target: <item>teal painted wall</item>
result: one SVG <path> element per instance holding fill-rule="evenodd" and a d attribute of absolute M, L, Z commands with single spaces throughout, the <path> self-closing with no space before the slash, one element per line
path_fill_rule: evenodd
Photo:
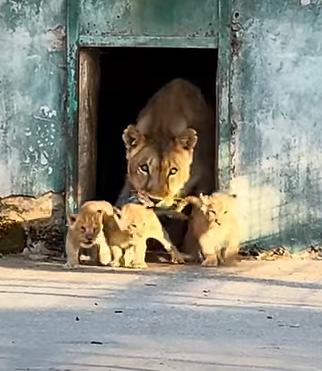
<path fill-rule="evenodd" d="M 243 212 L 246 216 L 247 239 L 262 246 L 287 245 L 295 249 L 322 242 L 322 211 L 320 204 L 322 189 L 322 132 L 320 128 L 322 116 L 322 76 L 321 72 L 322 50 L 322 6 L 319 0 L 256 1 L 243 0 L 219 1 L 219 8 L 214 0 L 152 0 L 91 0 L 70 1 L 68 11 L 66 0 L 19 0 L 2 0 L 0 6 L 0 197 L 13 194 L 36 195 L 52 190 L 58 192 L 67 191 L 70 208 L 77 206 L 73 198 L 77 189 L 75 185 L 75 153 L 77 132 L 75 122 L 77 106 L 76 96 L 77 66 L 77 45 L 200 46 L 219 47 L 218 88 L 221 95 L 219 102 L 220 143 L 219 154 L 219 177 L 221 188 L 230 188 L 238 193 L 243 201 Z M 69 76 L 67 89 L 66 51 L 65 44 L 66 18 L 69 23 Z M 66 124 L 64 102 L 67 94 L 69 98 Z M 65 185 L 65 165 L 69 171 Z"/>
<path fill-rule="evenodd" d="M 76 7 L 79 2 L 79 35 L 89 35 L 94 37 L 107 36 L 151 36 L 174 37 L 186 36 L 195 37 L 210 37 L 216 36 L 218 25 L 218 20 L 217 1 L 211 0 L 176 0 L 95 0 L 82 0 L 73 2 Z"/>
<path fill-rule="evenodd" d="M 322 75 L 321 71 L 322 61 L 322 2 L 313 0 L 264 1 L 236 0 L 233 4 L 233 10 L 238 12 L 237 17 L 236 53 L 233 57 L 231 73 L 231 120 L 233 132 L 231 146 L 232 187 L 244 198 L 248 224 L 248 239 L 263 246 L 284 245 L 297 249 L 321 243 L 322 231 L 322 208 L 321 204 L 322 186 Z"/>
<path fill-rule="evenodd" d="M 64 107 L 66 72 L 65 51 L 66 7 L 65 0 L 6 0 L 0 2 L 0 147 L 1 151 L 0 160 L 0 197 L 17 194 L 26 195 L 38 195 L 48 191 L 60 192 L 64 190 L 65 145 L 64 124 Z"/>

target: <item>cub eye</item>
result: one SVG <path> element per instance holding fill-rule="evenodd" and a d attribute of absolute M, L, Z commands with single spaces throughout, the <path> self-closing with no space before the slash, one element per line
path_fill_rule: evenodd
<path fill-rule="evenodd" d="M 84 232 L 86 231 L 86 228 L 83 226 L 81 226 L 81 231 Z"/>
<path fill-rule="evenodd" d="M 147 164 L 144 164 L 139 166 L 139 170 L 143 173 L 148 174 L 149 172 L 149 168 Z"/>
<path fill-rule="evenodd" d="M 170 175 L 175 175 L 177 173 L 178 169 L 174 167 L 170 169 L 169 174 Z"/>
<path fill-rule="evenodd" d="M 210 209 L 209 211 L 208 209 L 208 212 L 214 215 L 216 215 L 216 212 L 215 211 Z"/>

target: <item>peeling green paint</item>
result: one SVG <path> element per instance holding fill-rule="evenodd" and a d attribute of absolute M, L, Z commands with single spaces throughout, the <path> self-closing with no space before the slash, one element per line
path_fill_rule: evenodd
<path fill-rule="evenodd" d="M 1 150 L 0 163 L 0 197 L 13 194 L 38 195 L 51 190 L 59 192 L 64 191 L 64 164 L 65 160 L 64 115 L 65 67 L 65 17 L 66 13 L 64 0 L 59 0 L 55 2 L 39 1 L 20 1 L 9 0 L 1 2 L 0 10 L 0 28 L 1 32 L 0 45 L 0 146 Z"/>
<path fill-rule="evenodd" d="M 210 37 L 216 37 L 218 29 L 218 18 L 217 1 L 211 0 L 199 0 L 196 7 L 196 0 L 152 0 L 109 0 L 101 1 L 79 0 L 79 20 L 80 34 L 85 35 L 108 36 L 118 35 L 129 36 L 155 36 L 170 37 L 177 36 Z M 75 1 L 74 6 L 78 5 Z"/>
<path fill-rule="evenodd" d="M 57 192 L 66 191 L 67 211 L 77 210 L 77 108 L 78 51 L 81 46 L 218 48 L 218 69 L 217 86 L 219 134 L 218 138 L 219 188 L 235 191 L 243 200 L 248 242 L 267 247 L 283 244 L 295 249 L 321 243 L 322 210 L 320 204 L 322 185 L 321 155 L 322 147 L 321 120 L 322 76 L 320 72 L 322 57 L 322 11 L 320 2 L 315 0 L 297 0 L 256 2 L 249 0 L 152 0 L 81 0 L 77 1 L 3 0 L 0 4 L 1 51 L 0 56 L 0 197 L 17 194 L 37 196 L 50 190 Z M 65 48 L 65 33 L 67 33 L 67 54 Z"/>
<path fill-rule="evenodd" d="M 320 204 L 322 169 L 321 165 L 322 151 L 322 133 L 320 129 L 321 116 L 322 80 L 321 74 L 322 44 L 320 33 L 322 26 L 322 11 L 320 5 L 312 1 L 305 2 L 305 6 L 298 0 L 256 2 L 249 0 L 233 0 L 233 11 L 238 12 L 238 22 L 241 27 L 236 39 L 237 47 L 232 63 L 231 98 L 232 122 L 236 122 L 236 129 L 232 139 L 234 146 L 232 161 L 234 172 L 232 181 L 235 191 L 242 193 L 245 199 L 245 209 L 248 219 L 248 240 L 261 246 L 266 247 L 283 244 L 295 250 L 321 243 L 322 231 L 322 210 Z"/>

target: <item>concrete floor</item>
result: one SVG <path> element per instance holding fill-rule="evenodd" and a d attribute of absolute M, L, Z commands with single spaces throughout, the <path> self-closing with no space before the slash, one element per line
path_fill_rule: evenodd
<path fill-rule="evenodd" d="M 305 260 L 281 260 L 273 262 L 255 262 L 245 261 L 235 268 L 210 269 L 194 266 L 151 265 L 145 273 L 126 270 L 113 271 L 105 268 L 86 267 L 76 272 L 65 272 L 59 264 L 38 263 L 8 257 L 0 259 L 0 370 L 119 370 L 140 371 L 169 370 L 205 371 L 222 370 L 284 370 L 322 370 L 322 262 Z"/>

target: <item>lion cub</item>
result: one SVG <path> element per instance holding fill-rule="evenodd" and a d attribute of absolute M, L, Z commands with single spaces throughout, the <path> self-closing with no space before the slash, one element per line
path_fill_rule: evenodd
<path fill-rule="evenodd" d="M 79 263 L 79 252 L 80 248 L 91 248 L 95 245 L 98 246 L 99 252 L 98 260 L 103 265 L 108 265 L 111 261 L 111 252 L 106 240 L 104 232 L 104 217 L 106 216 L 113 215 L 113 209 L 110 203 L 103 201 L 88 201 L 83 204 L 78 214 L 73 214 L 67 217 L 68 229 L 66 239 L 66 246 L 67 262 L 65 265 L 66 268 L 75 268 Z"/>
<path fill-rule="evenodd" d="M 194 260 L 200 258 L 200 253 L 202 254 L 202 266 L 215 266 L 227 263 L 231 263 L 237 258 L 239 250 L 240 234 L 240 228 L 235 213 L 235 201 L 236 195 L 231 195 L 218 192 L 208 196 L 208 195 L 198 197 L 190 196 L 185 200 L 193 205 L 192 212 L 188 224 L 188 230 L 184 240 L 183 249 L 185 252 L 193 255 Z"/>
<path fill-rule="evenodd" d="M 166 251 L 170 253 L 172 262 L 182 264 L 184 261 L 179 252 L 172 244 L 167 233 L 162 226 L 159 220 L 153 210 L 139 204 L 127 203 L 118 211 L 118 224 L 121 230 L 130 230 L 131 236 L 129 240 L 129 244 L 125 246 L 126 250 L 129 255 L 128 259 L 132 259 L 128 265 L 134 268 L 146 268 L 145 258 L 147 245 L 146 244 L 148 239 L 151 238 L 158 240 L 162 244 Z M 121 257 L 122 257 L 124 246 L 114 245 L 111 244 L 111 247 L 113 258 L 111 265 L 119 266 Z"/>
<path fill-rule="evenodd" d="M 133 236 L 136 231 L 136 226 L 131 225 L 127 225 L 125 228 L 120 225 L 120 219 L 119 210 L 116 208 L 114 208 L 114 215 L 107 215 L 104 219 L 105 236 L 110 247 L 112 255 L 112 260 L 109 266 L 116 267 L 120 267 L 121 265 L 125 267 L 132 267 L 133 261 Z"/>

